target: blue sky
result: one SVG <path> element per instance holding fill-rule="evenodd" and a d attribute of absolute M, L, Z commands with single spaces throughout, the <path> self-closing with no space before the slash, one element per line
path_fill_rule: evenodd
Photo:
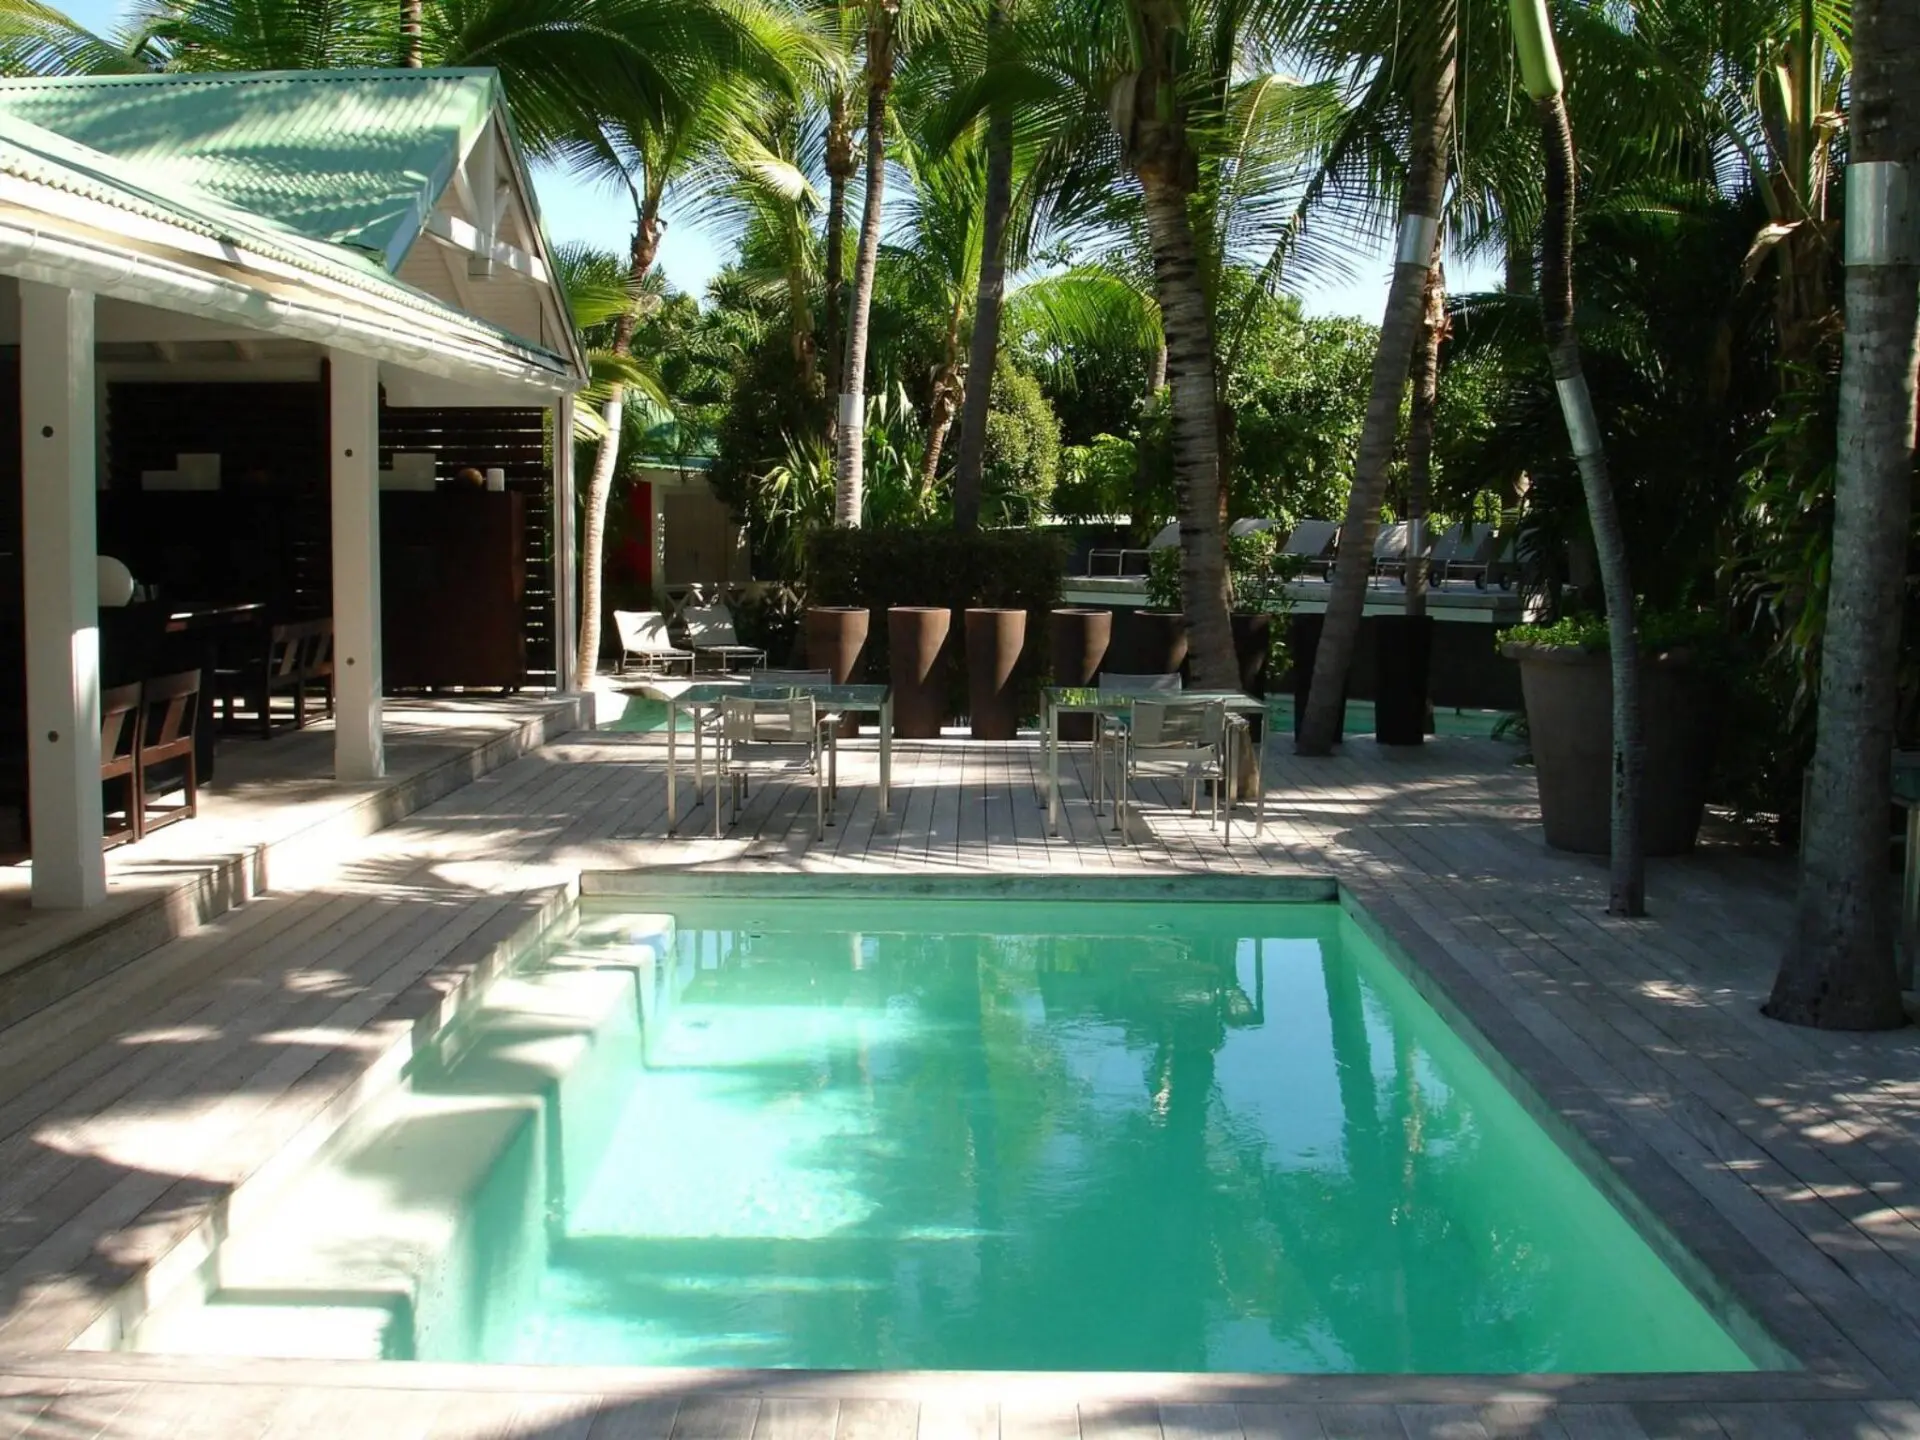
<path fill-rule="evenodd" d="M 626 199 L 558 172 L 537 169 L 535 181 L 548 234 L 555 243 L 583 241 L 604 249 L 624 251 L 630 237 L 631 221 Z M 1383 310 L 1391 267 L 1390 247 L 1383 246 L 1379 254 L 1357 260 L 1350 281 L 1320 286 L 1302 297 L 1308 314 L 1354 315 L 1377 323 Z M 701 230 L 695 217 L 670 214 L 658 262 L 674 286 L 699 294 L 725 257 L 723 244 Z M 80 23 L 96 30 L 110 29 L 127 7 L 119 0 L 68 0 L 60 7 Z M 1448 276 L 1454 289 L 1475 288 L 1498 283 L 1491 274 L 1451 265 Z"/>

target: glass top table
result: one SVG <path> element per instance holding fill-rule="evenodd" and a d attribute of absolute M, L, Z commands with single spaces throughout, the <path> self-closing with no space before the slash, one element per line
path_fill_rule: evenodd
<path fill-rule="evenodd" d="M 668 756 L 667 785 L 667 834 L 677 832 L 678 715 L 684 713 L 693 719 L 695 807 L 704 802 L 704 720 L 727 699 L 778 701 L 811 698 L 822 711 L 846 714 L 871 714 L 876 717 L 879 742 L 879 815 L 885 818 L 890 812 L 890 800 L 893 700 L 889 684 L 836 684 L 825 682 L 759 682 L 745 681 L 697 682 L 680 688 L 666 697 Z M 718 805 L 716 774 L 715 810 Z"/>
<path fill-rule="evenodd" d="M 1267 715 L 1267 700 L 1236 691 L 1192 690 L 1122 691 L 1083 687 L 1047 687 L 1042 690 L 1042 729 L 1047 757 L 1046 805 L 1049 833 L 1058 836 L 1060 800 L 1059 769 L 1059 717 L 1070 714 L 1091 715 L 1125 722 L 1136 702 L 1217 703 L 1240 720 Z M 1259 745 L 1247 745 L 1253 761 L 1256 797 L 1263 812 Z M 1096 753 L 1095 814 L 1101 813 L 1102 782 L 1099 770 L 1100 760 Z"/>

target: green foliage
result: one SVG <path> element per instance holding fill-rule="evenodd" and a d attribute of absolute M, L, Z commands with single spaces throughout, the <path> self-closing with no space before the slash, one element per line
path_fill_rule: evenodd
<path fill-rule="evenodd" d="M 1182 561 L 1181 551 L 1176 547 L 1168 546 L 1150 551 L 1147 584 L 1147 610 L 1177 613 L 1184 610 L 1184 600 L 1181 569 Z"/>
<path fill-rule="evenodd" d="M 1084 445 L 1062 446 L 1059 477 L 1051 499 L 1052 514 L 1061 519 L 1091 520 L 1130 513 L 1139 451 L 1133 441 L 1103 432 Z"/>
<path fill-rule="evenodd" d="M 1724 652 L 1727 639 L 1724 621 L 1716 614 L 1704 611 L 1647 611 L 1636 616 L 1642 652 L 1649 655 L 1684 649 L 1715 654 Z M 1501 631 L 1500 643 L 1546 649 L 1577 649 L 1601 654 L 1611 650 L 1606 617 L 1581 614 L 1564 616 L 1550 624 L 1513 627 Z"/>
<path fill-rule="evenodd" d="M 1000 523 L 1029 523 L 1044 511 L 1056 485 L 1060 466 L 1060 424 L 1038 381 L 1003 358 L 995 373 L 988 419 L 983 468 L 983 515 L 990 523 L 997 517 Z"/>
<path fill-rule="evenodd" d="M 1335 318 L 1303 320 L 1287 308 L 1265 306 L 1243 343 L 1242 358 L 1228 381 L 1227 405 L 1234 418 L 1230 499 L 1232 514 L 1294 521 L 1303 518 L 1337 519 L 1343 513 L 1365 409 L 1378 328 L 1357 320 Z"/>

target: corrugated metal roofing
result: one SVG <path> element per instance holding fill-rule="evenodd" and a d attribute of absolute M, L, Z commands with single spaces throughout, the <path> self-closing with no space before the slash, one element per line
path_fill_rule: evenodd
<path fill-rule="evenodd" d="M 499 81 L 494 71 L 447 69 L 72 77 L 0 81 L 0 111 L 113 158 L 156 185 L 205 195 L 310 238 L 385 255 L 394 243 L 409 244 L 499 99 Z"/>
<path fill-rule="evenodd" d="M 42 185 L 133 215 L 168 224 L 424 313 L 453 318 L 515 349 L 562 363 L 556 355 L 479 318 L 451 308 L 439 299 L 392 278 L 373 257 L 307 236 L 296 229 L 195 193 L 190 187 L 149 177 L 147 168 L 125 162 L 8 115 L 0 105 L 0 174 Z"/>

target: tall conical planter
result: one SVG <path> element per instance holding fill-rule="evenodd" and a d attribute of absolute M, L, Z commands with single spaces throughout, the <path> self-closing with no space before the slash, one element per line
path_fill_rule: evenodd
<path fill-rule="evenodd" d="M 829 671 L 835 684 L 856 683 L 864 677 L 865 652 L 870 632 L 870 611 L 863 607 L 810 607 L 804 616 L 804 629 L 808 668 Z M 841 722 L 841 735 L 849 738 L 858 733 L 858 722 L 849 718 Z"/>
<path fill-rule="evenodd" d="M 1423 745 L 1427 731 L 1429 681 L 1434 619 L 1431 615 L 1381 615 L 1374 620 L 1376 671 L 1376 741 L 1388 745 Z"/>
<path fill-rule="evenodd" d="M 1611 665 L 1607 652 L 1515 643 L 1502 651 L 1519 664 L 1546 841 L 1553 848 L 1584 854 L 1608 855 L 1611 847 Z M 1647 856 L 1673 856 L 1691 851 L 1704 816 L 1708 782 L 1723 713 L 1722 692 L 1685 651 L 1643 658 L 1641 669 L 1641 697 L 1645 745 L 1641 835 Z"/>
<path fill-rule="evenodd" d="M 1113 616 L 1111 611 L 1089 608 L 1063 608 L 1052 611 L 1050 620 L 1052 684 L 1067 687 L 1094 686 L 1107 656 L 1112 640 Z M 1059 736 L 1064 740 L 1089 742 L 1093 737 L 1093 717 L 1089 715 L 1062 715 L 1059 721 Z"/>
<path fill-rule="evenodd" d="M 944 663 L 946 644 L 951 624 L 951 611 L 940 607 L 891 607 L 888 612 L 890 663 L 890 681 L 893 691 L 894 735 L 903 739 L 934 739 L 940 736 L 947 709 L 947 683 Z"/>
<path fill-rule="evenodd" d="M 1131 613 L 1127 621 L 1129 640 L 1123 673 L 1148 674 L 1167 674 L 1184 671 L 1188 648 L 1187 622 L 1183 612 L 1140 610 Z"/>
<path fill-rule="evenodd" d="M 1018 697 L 1013 677 L 1024 647 L 1027 616 L 1025 610 L 972 608 L 965 612 L 965 634 L 969 687 L 969 710 L 972 739 L 1010 741 L 1016 737 L 1019 718 Z"/>

